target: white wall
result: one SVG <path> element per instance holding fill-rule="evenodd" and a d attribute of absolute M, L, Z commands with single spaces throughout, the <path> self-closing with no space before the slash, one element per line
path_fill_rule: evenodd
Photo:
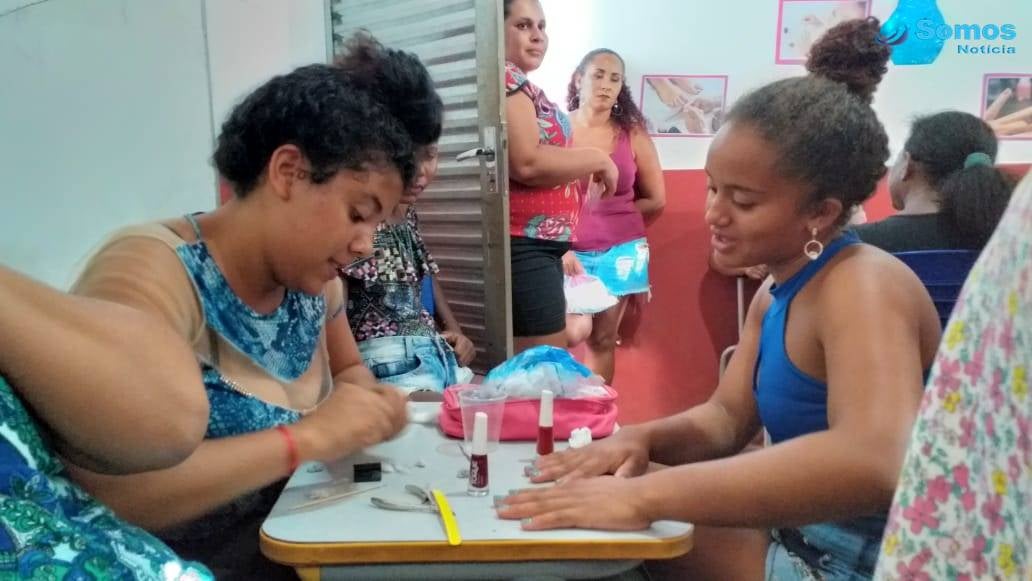
<path fill-rule="evenodd" d="M 641 74 L 729 75 L 727 98 L 730 103 L 747 91 L 775 79 L 805 73 L 803 66 L 774 64 L 778 10 L 777 0 L 646 0 L 630 3 L 623 0 L 542 0 L 551 42 L 543 67 L 531 75 L 554 101 L 563 105 L 571 73 L 587 51 L 603 46 L 616 50 L 626 60 L 628 81 L 636 102 L 640 102 Z M 1032 2 L 1025 0 L 937 0 L 948 22 L 1016 23 L 1015 55 L 958 55 L 951 41 L 934 65 L 891 67 L 876 95 L 874 107 L 888 130 L 894 152 L 900 147 L 907 134 L 909 122 L 915 115 L 950 108 L 980 114 L 983 73 L 1001 72 L 1032 74 Z M 702 167 L 709 138 L 665 137 L 655 139 L 664 169 L 693 169 Z M 1002 141 L 998 160 L 1005 162 L 1032 162 L 1032 141 Z M 897 2 L 890 0 L 873 0 L 872 14 L 884 20 L 891 14 Z"/>
<path fill-rule="evenodd" d="M 325 62 L 328 56 L 325 0 L 207 0 L 205 4 L 207 23 L 213 109 L 216 131 L 235 104 L 244 96 L 273 75 L 287 72 L 299 66 L 316 62 Z"/>
<path fill-rule="evenodd" d="M 323 0 L 51 0 L 33 5 L 9 0 L 0 7 L 0 52 L 0 175 L 4 176 L 3 210 L 0 214 L 0 261 L 61 288 L 68 284 L 78 263 L 105 234 L 122 225 L 211 208 L 216 201 L 215 176 L 209 162 L 215 130 L 232 104 L 263 79 L 301 64 L 326 60 L 326 27 Z"/>

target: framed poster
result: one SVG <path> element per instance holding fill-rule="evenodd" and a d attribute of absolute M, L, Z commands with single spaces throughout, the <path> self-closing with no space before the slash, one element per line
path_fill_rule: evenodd
<path fill-rule="evenodd" d="M 1032 139 L 1032 73 L 992 73 L 984 75 L 982 97 L 980 106 L 981 116 L 993 129 L 999 139 Z"/>
<path fill-rule="evenodd" d="M 779 5 L 775 62 L 779 64 L 801 64 L 805 62 L 811 46 L 830 28 L 846 20 L 864 18 L 870 15 L 871 4 L 870 0 L 779 0 Z"/>
<path fill-rule="evenodd" d="M 722 123 L 726 105 L 727 75 L 643 75 L 640 103 L 649 133 L 653 136 L 705 137 L 714 135 Z"/>

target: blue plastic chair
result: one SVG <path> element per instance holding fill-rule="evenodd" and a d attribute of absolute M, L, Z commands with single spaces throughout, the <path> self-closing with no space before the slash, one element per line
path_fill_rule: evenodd
<path fill-rule="evenodd" d="M 436 313 L 436 307 L 433 289 L 432 279 L 431 275 L 427 274 L 422 278 L 421 297 L 421 301 L 424 309 L 433 317 Z"/>
<path fill-rule="evenodd" d="M 940 320 L 944 329 L 963 285 L 979 253 L 971 250 L 929 250 L 897 253 L 893 254 L 902 261 L 915 272 L 928 291 L 938 312 Z"/>

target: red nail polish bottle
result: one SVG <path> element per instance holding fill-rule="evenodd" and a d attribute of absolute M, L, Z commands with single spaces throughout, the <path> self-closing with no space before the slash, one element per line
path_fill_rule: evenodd
<path fill-rule="evenodd" d="M 543 390 L 541 394 L 538 431 L 537 446 L 536 450 L 538 455 L 542 456 L 552 453 L 554 449 L 553 418 L 553 405 L 554 395 L 552 391 L 548 390 Z"/>
<path fill-rule="evenodd" d="M 487 432 L 487 414 L 483 412 L 476 412 L 474 416 L 474 425 L 470 458 L 468 493 L 473 496 L 485 496 L 489 493 L 488 478 Z"/>

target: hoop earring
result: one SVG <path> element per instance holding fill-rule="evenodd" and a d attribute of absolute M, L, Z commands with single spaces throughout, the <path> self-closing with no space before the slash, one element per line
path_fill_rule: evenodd
<path fill-rule="evenodd" d="M 816 260 L 820 257 L 824 250 L 824 246 L 817 238 L 818 229 L 815 226 L 812 230 L 812 239 L 806 243 L 803 250 L 804 254 L 812 261 Z"/>

